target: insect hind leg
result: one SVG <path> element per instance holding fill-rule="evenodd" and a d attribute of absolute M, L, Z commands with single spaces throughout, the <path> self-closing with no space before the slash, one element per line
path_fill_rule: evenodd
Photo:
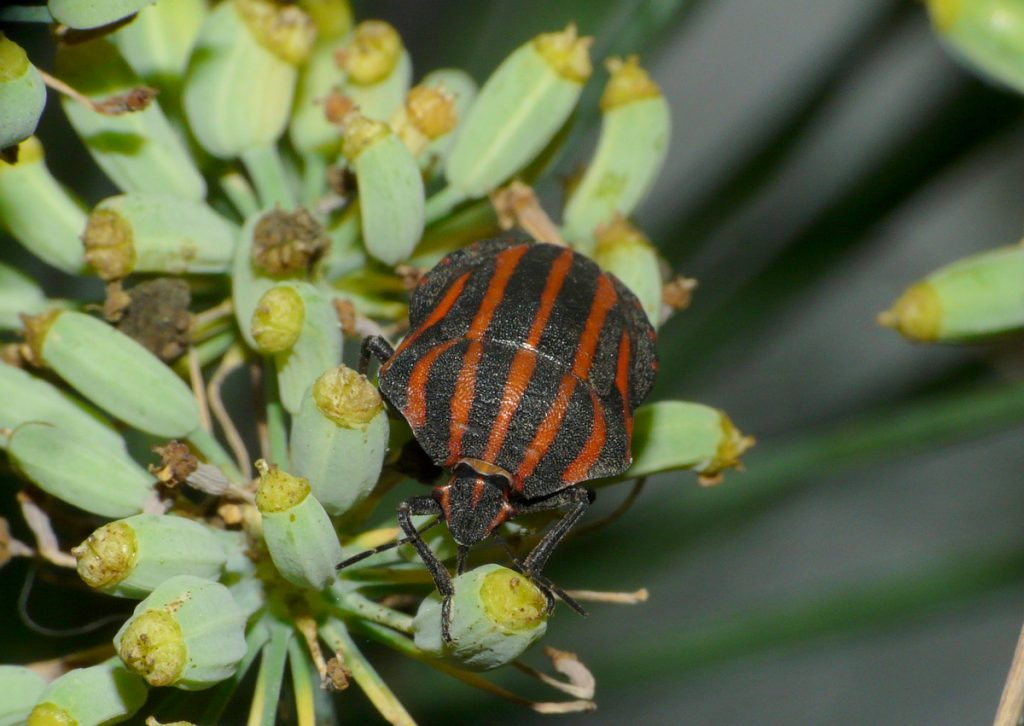
<path fill-rule="evenodd" d="M 358 372 L 365 375 L 369 365 L 370 358 L 374 357 L 382 364 L 388 361 L 394 354 L 394 348 L 383 336 L 375 335 L 365 337 L 362 342 L 360 352 Z"/>

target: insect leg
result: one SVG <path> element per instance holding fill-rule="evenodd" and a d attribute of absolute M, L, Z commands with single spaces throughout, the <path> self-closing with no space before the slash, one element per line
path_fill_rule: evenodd
<path fill-rule="evenodd" d="M 361 346 L 358 372 L 365 375 L 371 357 L 377 358 L 382 364 L 393 356 L 394 352 L 393 346 L 382 336 L 368 336 L 363 339 Z"/>
<path fill-rule="evenodd" d="M 456 574 L 461 575 L 465 570 L 466 562 L 470 547 L 463 545 L 458 545 Z"/>
<path fill-rule="evenodd" d="M 517 508 L 516 515 L 549 510 L 567 508 L 568 510 L 562 518 L 552 525 L 523 562 L 523 567 L 528 574 L 539 573 L 543 568 L 555 548 L 587 510 L 593 498 L 593 493 L 585 488 L 573 486 L 549 498 L 537 503 Z"/>
<path fill-rule="evenodd" d="M 451 608 L 451 599 L 454 593 L 451 575 L 444 565 L 430 549 L 420 535 L 411 519 L 412 515 L 442 515 L 441 508 L 431 496 L 418 496 L 403 501 L 398 508 L 398 522 L 407 539 L 414 547 L 433 578 L 436 587 L 442 598 L 442 636 L 445 642 L 450 644 L 453 640 L 450 634 Z"/>

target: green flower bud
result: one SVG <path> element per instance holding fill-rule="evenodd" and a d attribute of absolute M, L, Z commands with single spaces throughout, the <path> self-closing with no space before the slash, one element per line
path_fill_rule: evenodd
<path fill-rule="evenodd" d="M 346 73 L 346 81 L 342 92 L 352 100 L 365 117 L 386 122 L 401 106 L 410 86 L 412 70 L 410 58 L 397 31 L 388 23 L 378 20 L 370 20 L 359 23 L 349 41 L 336 54 L 337 65 Z"/>
<path fill-rule="evenodd" d="M 273 145 L 287 124 L 297 77 L 297 66 L 308 54 L 315 33 L 311 20 L 295 6 L 284 6 L 258 0 L 227 0 L 212 10 L 201 27 L 187 74 L 183 97 L 185 112 L 195 136 L 203 148 L 218 158 L 235 158 L 250 150 Z"/>
<path fill-rule="evenodd" d="M 73 28 L 80 29 L 94 28 L 110 24 L 129 16 L 154 3 L 157 0 L 48 0 L 48 7 L 51 14 L 56 21 Z"/>
<path fill-rule="evenodd" d="M 293 286 L 282 284 L 269 289 L 260 299 L 252 318 L 251 334 L 259 351 L 266 354 L 278 353 L 290 349 L 298 339 L 305 319 L 305 306 L 302 298 Z"/>
<path fill-rule="evenodd" d="M 121 450 L 96 446 L 95 440 L 78 436 L 60 426 L 46 423 L 25 423 L 14 429 L 7 442 L 7 453 L 12 462 L 24 476 L 46 492 L 83 510 L 105 517 L 124 517 L 139 513 L 152 494 L 154 478 Z"/>
<path fill-rule="evenodd" d="M 450 632 L 454 642 L 452 646 L 444 645 L 441 634 L 441 601 L 436 593 L 423 601 L 414 619 L 415 643 L 421 649 L 439 656 L 447 656 L 474 670 L 487 670 L 504 665 L 516 659 L 546 632 L 548 614 L 546 597 L 526 576 L 495 564 L 488 564 L 456 577 L 453 582 L 455 594 L 452 598 Z"/>
<path fill-rule="evenodd" d="M 1021 61 L 1024 56 L 1024 6 L 1017 0 L 926 0 L 934 28 L 953 54 L 973 69 L 1010 86 L 1020 92 L 1024 92 L 1024 66 Z"/>
<path fill-rule="evenodd" d="M 45 163 L 42 145 L 34 136 L 19 144 L 18 162 L 10 165 L 0 160 L 0 223 L 29 251 L 47 263 L 67 273 L 76 274 L 83 270 L 85 263 L 80 237 L 87 217 L 80 207 L 51 175 Z"/>
<path fill-rule="evenodd" d="M 0 665 L 0 726 L 17 726 L 25 723 L 30 713 L 46 687 L 46 680 L 32 670 L 24 667 L 9 665 Z"/>
<path fill-rule="evenodd" d="M 569 116 L 591 71 L 588 49 L 592 39 L 577 37 L 575 26 L 570 25 L 564 32 L 541 35 L 515 50 L 495 71 L 484 85 L 461 127 L 446 166 L 446 176 L 450 184 L 467 197 L 480 197 L 491 191 L 533 160 L 551 140 Z"/>
<path fill-rule="evenodd" d="M 303 399 L 302 404 L 292 423 L 290 451 L 294 472 L 308 480 L 316 498 L 331 515 L 342 515 L 366 497 L 376 485 L 387 448 L 389 431 L 388 418 L 379 392 L 365 377 L 344 366 L 328 369 L 319 377 Z"/>
<path fill-rule="evenodd" d="M 37 705 L 32 709 L 27 722 L 27 726 L 82 726 L 100 724 L 115 724 L 126 720 L 135 714 L 146 701 L 148 690 L 144 681 L 126 668 L 118 659 L 112 658 L 98 665 L 70 670 L 46 686 Z"/>
<path fill-rule="evenodd" d="M 721 473 L 727 468 L 741 468 L 740 456 L 756 443 L 754 439 L 741 433 L 724 412 L 701 404 L 676 401 L 665 401 L 641 406 L 635 413 L 633 428 L 633 464 L 625 475 L 634 478 L 672 470 L 689 469 L 699 472 L 701 484 L 714 484 L 721 480 Z"/>
<path fill-rule="evenodd" d="M 296 149 L 307 154 L 315 153 L 330 158 L 335 157 L 340 149 L 342 135 L 340 129 L 328 119 L 324 100 L 344 83 L 344 74 L 337 66 L 335 56 L 340 44 L 335 40 L 330 42 L 320 42 L 314 48 L 309 61 L 302 70 L 298 83 L 295 106 L 290 119 L 289 136 Z"/>
<path fill-rule="evenodd" d="M 246 651 L 245 638 L 246 617 L 234 601 L 224 585 L 188 575 L 180 575 L 165 581 L 135 608 L 133 615 L 114 636 L 114 646 L 127 667 L 152 686 L 171 686 L 185 690 L 199 690 L 208 688 L 232 676 Z"/>
<path fill-rule="evenodd" d="M 318 39 L 333 39 L 346 35 L 351 31 L 353 22 L 352 11 L 348 0 L 299 0 L 298 5 L 312 20 L 316 28 Z"/>
<path fill-rule="evenodd" d="M 611 75 L 601 100 L 603 119 L 598 145 L 591 163 L 569 199 L 564 215 L 564 235 L 578 248 L 588 253 L 593 250 L 594 237 L 597 227 L 611 223 L 616 214 L 627 218 L 647 193 L 663 165 L 667 153 L 670 130 L 669 108 L 658 87 L 639 65 L 635 55 L 624 61 L 613 59 L 608 63 Z"/>
<path fill-rule="evenodd" d="M 77 570 L 83 581 L 91 587 L 116 596 L 134 598 L 144 598 L 163 582 L 177 575 L 190 575 L 205 579 L 217 580 L 224 566 L 227 556 L 224 547 L 210 528 L 184 517 L 141 514 L 101 526 L 71 552 L 77 558 Z"/>
<path fill-rule="evenodd" d="M 0 33 L 0 149 L 16 145 L 33 134 L 46 102 L 46 89 L 41 76 L 38 71 L 29 61 L 24 49 Z"/>
<path fill-rule="evenodd" d="M 459 69 L 439 69 L 427 74 L 419 85 L 423 87 L 442 90 L 454 100 L 454 117 L 457 124 L 450 132 L 430 141 L 427 147 L 417 158 L 421 168 L 432 171 L 442 167 L 461 128 L 461 123 L 475 99 L 478 91 L 477 83 L 465 72 Z"/>
<path fill-rule="evenodd" d="M 894 328 L 910 340 L 922 342 L 964 342 L 1024 330 L 1024 245 L 1015 245 L 986 252 L 968 257 L 941 268 L 910 288 L 896 301 L 891 309 L 879 315 L 879 324 Z"/>
<path fill-rule="evenodd" d="M 234 255 L 238 229 L 204 204 L 172 195 L 131 193 L 102 200 L 90 214 L 82 237 L 87 261 L 100 277 L 106 280 L 119 279 L 133 272 L 156 272 L 174 274 L 224 273 Z"/>
<path fill-rule="evenodd" d="M 356 175 L 359 191 L 360 216 L 363 236 L 368 252 L 386 264 L 394 265 L 408 258 L 421 237 L 424 225 L 424 190 L 419 168 L 408 149 L 386 124 L 366 118 L 357 112 L 346 117 L 343 152 Z"/>
<path fill-rule="evenodd" d="M 205 197 L 206 185 L 191 156 L 188 148 L 172 128 L 157 101 L 152 100 L 143 109 L 115 115 L 104 115 L 71 98 L 62 97 L 61 102 L 68 119 L 98 165 L 121 191 L 171 194 L 198 201 Z M 125 94 L 139 88 L 142 83 L 107 40 L 101 38 L 84 43 L 59 46 L 56 61 L 57 72 L 63 80 L 93 101 L 101 101 L 113 95 Z"/>
<path fill-rule="evenodd" d="M 290 321 L 301 323 L 293 343 L 276 353 L 275 362 L 278 378 L 278 388 L 282 404 L 286 410 L 293 414 L 297 414 L 307 391 L 320 374 L 332 367 L 342 358 L 342 334 L 337 317 L 330 303 L 318 289 L 309 283 L 293 281 L 276 286 L 266 293 L 262 299 L 279 294 L 274 292 L 283 288 L 292 290 L 298 298 L 303 312 L 301 319 Z"/>
<path fill-rule="evenodd" d="M 35 315 L 42 313 L 52 305 L 39 285 L 32 277 L 11 266 L 0 263 L 0 329 L 13 330 L 20 328 L 21 323 L 20 314 Z"/>
<path fill-rule="evenodd" d="M 26 339 L 36 359 L 52 369 L 81 394 L 117 418 L 140 430 L 170 438 L 187 436 L 199 426 L 198 407 L 189 387 L 169 368 L 143 346 L 104 322 L 82 313 L 71 311 L 56 311 L 26 323 Z"/>
<path fill-rule="evenodd" d="M 255 464 L 260 473 L 260 481 L 256 499 L 257 506 L 262 515 L 263 535 L 274 564 L 282 576 L 290 582 L 300 587 L 320 590 L 334 580 L 336 564 L 342 560 L 342 550 L 332 524 L 324 508 L 311 493 L 310 485 L 307 480 L 268 466 L 262 459 Z"/>
<path fill-rule="evenodd" d="M 125 452 L 125 443 L 120 434 L 98 413 L 87 409 L 85 405 L 46 381 L 18 368 L 5 364 L 0 364 L 0 398 L 4 403 L 0 408 L 0 428 L 13 429 L 30 422 L 47 423 L 56 426 L 80 441 L 88 442 L 98 450 Z"/>
<path fill-rule="evenodd" d="M 660 324 L 662 304 L 662 277 L 657 251 L 642 232 L 622 217 L 614 217 L 609 223 L 598 228 L 596 236 L 597 244 L 594 259 L 605 270 L 615 275 L 638 297 L 651 323 L 656 327 Z"/>
<path fill-rule="evenodd" d="M 432 87 L 421 84 L 411 89 L 407 95 L 404 103 L 390 120 L 390 125 L 412 154 L 417 159 L 429 148 L 430 144 L 441 137 L 448 135 L 457 125 L 456 105 L 454 97 L 443 88 Z"/>
<path fill-rule="evenodd" d="M 180 86 L 194 43 L 207 12 L 207 3 L 203 0 L 165 0 L 141 9 L 133 20 L 110 36 L 123 58 L 142 80 L 161 89 L 161 93 L 166 93 L 169 86 L 175 90 Z"/>

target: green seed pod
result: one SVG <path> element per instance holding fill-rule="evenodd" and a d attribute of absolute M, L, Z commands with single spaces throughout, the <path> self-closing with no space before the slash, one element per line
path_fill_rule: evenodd
<path fill-rule="evenodd" d="M 85 511 L 105 517 L 126 517 L 139 513 L 152 495 L 155 478 L 121 450 L 99 447 L 94 440 L 80 437 L 59 426 L 43 423 L 26 423 L 14 429 L 7 442 L 7 455 L 22 474 L 44 491 Z"/>
<path fill-rule="evenodd" d="M 53 305 L 47 298 L 43 290 L 32 277 L 8 265 L 0 263 L 0 329 L 11 330 L 19 329 L 21 325 L 20 314 L 33 315 L 40 314 Z"/>
<path fill-rule="evenodd" d="M 453 144 L 460 130 L 462 121 L 466 116 L 477 95 L 478 89 L 477 84 L 469 74 L 459 69 L 439 69 L 427 74 L 421 82 L 420 86 L 442 90 L 454 100 L 454 114 L 457 124 L 450 132 L 431 141 L 427 147 L 417 158 L 421 169 L 433 171 L 442 168 L 450 153 Z"/>
<path fill-rule="evenodd" d="M 1024 245 L 1015 245 L 971 256 L 941 268 L 910 288 L 896 301 L 891 309 L 879 315 L 879 323 L 897 330 L 910 340 L 921 342 L 966 342 L 1018 331 L 1024 327 Z"/>
<path fill-rule="evenodd" d="M 419 161 L 430 145 L 442 137 L 449 136 L 457 124 L 455 97 L 443 88 L 431 87 L 422 84 L 410 89 L 403 104 L 391 119 L 390 125 L 414 157 Z"/>
<path fill-rule="evenodd" d="M 701 484 L 714 484 L 721 480 L 721 473 L 727 468 L 741 468 L 740 456 L 756 443 L 754 439 L 741 433 L 724 412 L 701 404 L 676 401 L 665 401 L 641 406 L 635 413 L 633 429 L 633 464 L 625 475 L 632 478 L 646 476 L 661 472 L 683 469 L 690 469 L 699 473 Z"/>
<path fill-rule="evenodd" d="M 593 259 L 605 270 L 610 272 L 627 285 L 640 301 L 651 323 L 656 327 L 660 324 L 662 305 L 662 277 L 657 251 L 642 232 L 622 217 L 614 217 L 609 223 L 598 228 L 596 237 L 597 244 Z"/>
<path fill-rule="evenodd" d="M 488 564 L 456 577 L 453 582 L 455 593 L 452 600 L 450 632 L 455 644 L 451 646 L 444 645 L 441 634 L 441 601 L 436 593 L 423 601 L 414 619 L 415 643 L 421 649 L 439 656 L 447 656 L 474 670 L 487 670 L 504 665 L 516 659 L 546 632 L 548 614 L 546 598 L 540 590 L 524 575 L 495 564 Z"/>
<path fill-rule="evenodd" d="M 461 127 L 446 166 L 446 176 L 450 184 L 468 198 L 484 196 L 533 160 L 551 140 L 569 116 L 592 70 L 587 49 L 592 39 L 577 37 L 575 26 L 570 25 L 564 32 L 540 35 L 517 49 L 497 68 L 484 85 Z"/>
<path fill-rule="evenodd" d="M 130 193 L 102 200 L 90 214 L 82 237 L 87 263 L 105 280 L 119 279 L 133 272 L 153 272 L 175 274 L 223 273 L 227 270 L 233 257 L 238 231 L 236 227 L 204 204 L 172 195 L 148 193 Z"/>
<path fill-rule="evenodd" d="M 18 161 L 13 165 L 0 161 L 0 223 L 30 252 L 54 267 L 70 274 L 77 274 L 83 270 L 85 263 L 80 236 L 85 225 L 86 216 L 80 207 L 51 175 L 45 163 L 42 144 L 34 137 L 30 137 L 19 145 Z"/>
<path fill-rule="evenodd" d="M 317 288 L 307 282 L 289 281 L 276 286 L 263 295 L 254 314 L 252 333 L 259 350 L 265 353 L 273 353 L 278 376 L 278 389 L 284 408 L 292 414 L 297 414 L 307 391 L 321 373 L 341 360 L 342 336 L 337 317 L 330 303 Z"/>
<path fill-rule="evenodd" d="M 354 102 L 363 116 L 380 121 L 388 121 L 401 106 L 411 83 L 412 67 L 410 58 L 397 31 L 389 23 L 379 20 L 368 20 L 358 24 L 350 39 L 336 54 L 337 64 L 345 74 L 346 80 L 342 92 Z"/>
<path fill-rule="evenodd" d="M 194 42 L 207 12 L 207 0 L 165 0 L 141 9 L 133 20 L 110 36 L 121 55 L 133 70 L 143 81 L 159 88 L 163 94 L 169 88 L 176 89 L 180 86 Z"/>
<path fill-rule="evenodd" d="M 419 168 L 407 148 L 385 123 L 368 119 L 357 112 L 346 117 L 343 151 L 357 178 L 362 232 L 368 253 L 387 264 L 393 265 L 408 258 L 421 237 L 424 225 L 424 190 Z"/>
<path fill-rule="evenodd" d="M 332 524 L 324 508 L 311 493 L 310 485 L 307 480 L 268 466 L 262 459 L 255 464 L 260 473 L 260 481 L 256 497 L 257 506 L 262 515 L 263 536 L 275 566 L 283 577 L 296 586 L 318 590 L 327 586 L 335 577 L 335 567 L 342 558 L 342 550 Z"/>
<path fill-rule="evenodd" d="M 290 444 L 291 461 L 295 474 L 307 478 L 316 498 L 331 515 L 342 515 L 366 497 L 377 483 L 387 447 L 389 431 L 388 418 L 379 392 L 365 377 L 343 365 L 324 372 L 308 391 L 292 424 Z"/>
<path fill-rule="evenodd" d="M 1024 66 L 1020 60 L 1024 55 L 1024 6 L 1017 0 L 926 0 L 934 28 L 953 54 L 974 70 L 1008 85 L 1020 92 L 1024 92 Z"/>
<path fill-rule="evenodd" d="M 10 665 L 0 665 L 0 726 L 17 726 L 25 723 L 30 713 L 46 687 L 46 680 L 28 668 Z"/>
<path fill-rule="evenodd" d="M 132 598 L 144 598 L 165 580 L 178 575 L 188 575 L 211 580 L 218 579 L 225 564 L 227 555 L 223 546 L 212 530 L 198 522 L 175 516 L 141 514 L 104 525 L 96 530 L 80 545 L 72 550 L 80 577 L 89 586 L 111 595 Z"/>
<path fill-rule="evenodd" d="M 55 21 L 73 28 L 86 29 L 104 26 L 125 18 L 156 2 L 156 0 L 48 0 L 48 8 Z"/>
<path fill-rule="evenodd" d="M 100 320 L 75 311 L 56 311 L 26 322 L 26 339 L 36 359 L 48 366 L 80 393 L 115 417 L 142 431 L 169 438 L 186 436 L 199 427 L 198 406 L 188 386 L 170 369 L 142 345 Z"/>
<path fill-rule="evenodd" d="M 305 61 L 311 49 L 315 31 L 312 21 L 298 7 L 278 5 L 262 0 L 227 0 L 212 10 L 201 27 L 188 70 L 183 95 L 184 108 L 191 127 L 201 146 L 214 156 L 227 159 L 241 156 L 245 151 L 273 145 L 285 128 L 292 105 L 298 65 Z"/>
<path fill-rule="evenodd" d="M 598 145 L 592 161 L 571 196 L 564 211 L 564 235 L 573 245 L 588 253 L 593 249 L 594 237 L 597 227 L 609 224 L 617 214 L 627 218 L 647 193 L 663 165 L 667 153 L 670 130 L 670 114 L 668 105 L 659 88 L 639 65 L 635 55 L 624 61 L 613 59 L 607 64 L 612 74 L 601 100 L 603 119 Z"/>
<path fill-rule="evenodd" d="M 0 428 L 13 429 L 30 422 L 51 424 L 84 442 L 90 442 L 96 449 L 110 451 L 125 452 L 125 444 L 121 435 L 111 427 L 104 417 L 93 411 L 87 409 L 85 405 L 46 381 L 13 366 L 0 363 L 0 399 L 4 402 L 0 409 Z"/>
<path fill-rule="evenodd" d="M 262 296 L 276 284 L 276 280 L 254 264 L 253 257 L 254 235 L 258 226 L 265 215 L 263 211 L 249 216 L 242 228 L 232 264 L 231 280 L 233 305 L 239 330 L 249 346 L 259 351 L 259 347 L 252 335 L 252 324 L 253 316 Z"/>
<path fill-rule="evenodd" d="M 200 690 L 211 687 L 233 675 L 239 662 L 246 653 L 245 636 L 246 618 L 224 585 L 189 575 L 180 575 L 165 581 L 135 608 L 133 615 L 114 636 L 114 645 L 125 665 L 152 686 L 171 686 L 185 690 Z"/>
<path fill-rule="evenodd" d="M 0 149 L 16 145 L 33 134 L 46 103 L 46 89 L 41 76 L 38 71 L 29 61 L 25 52 L 19 45 L 8 39 L 0 31 Z"/>
<path fill-rule="evenodd" d="M 98 665 L 71 670 L 48 684 L 28 718 L 27 726 L 78 726 L 115 724 L 126 720 L 135 714 L 145 703 L 149 691 L 143 679 L 131 672 L 116 658 L 112 658 Z"/>
<path fill-rule="evenodd" d="M 157 100 L 151 100 L 143 109 L 114 115 L 102 114 L 71 98 L 62 97 L 61 102 L 68 119 L 98 165 L 120 190 L 127 192 L 148 192 L 170 194 L 198 201 L 205 198 L 206 185 L 186 146 L 170 125 Z M 107 40 L 101 38 L 84 43 L 59 46 L 56 61 L 57 72 L 62 79 L 93 101 L 102 101 L 113 95 L 127 94 L 141 87 L 141 82 Z"/>

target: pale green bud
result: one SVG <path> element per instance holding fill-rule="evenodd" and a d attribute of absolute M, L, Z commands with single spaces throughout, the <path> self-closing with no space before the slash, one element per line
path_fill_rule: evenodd
<path fill-rule="evenodd" d="M 421 237 L 424 225 L 424 189 L 419 167 L 407 148 L 386 124 L 366 118 L 357 112 L 346 117 L 343 152 L 356 176 L 359 190 L 359 205 L 363 239 L 369 253 L 386 264 L 394 265 L 408 258 Z"/>
<path fill-rule="evenodd" d="M 296 66 L 308 55 L 315 30 L 310 19 L 295 6 L 284 6 L 258 0 L 227 0 L 213 9 L 202 24 L 189 65 L 183 96 L 185 112 L 197 140 L 210 153 L 220 158 L 234 158 L 249 150 L 273 145 L 287 124 L 297 77 Z"/>
<path fill-rule="evenodd" d="M 83 510 L 106 517 L 124 517 L 139 513 L 152 495 L 154 477 L 131 459 L 122 450 L 97 446 L 95 440 L 78 436 L 60 426 L 46 423 L 25 423 L 14 429 L 7 442 L 7 453 L 11 461 L 24 476 L 46 492 Z"/>
<path fill-rule="evenodd" d="M 253 314 L 251 332 L 257 348 L 261 353 L 270 354 L 286 351 L 292 347 L 298 339 L 305 320 L 305 306 L 302 298 L 294 287 L 282 284 L 272 288 L 262 295 Z"/>
<path fill-rule="evenodd" d="M 126 666 L 152 686 L 171 686 L 185 690 L 199 690 L 208 688 L 232 676 L 246 651 L 245 636 L 246 617 L 224 585 L 188 575 L 179 575 L 164 582 L 136 607 L 132 616 L 114 636 L 114 646 Z"/>
<path fill-rule="evenodd" d="M 187 436 L 199 426 L 198 407 L 190 389 L 174 372 L 143 346 L 104 322 L 85 314 L 73 311 L 57 311 L 26 322 L 26 338 L 36 360 L 48 366 L 85 397 L 117 418 L 143 431 L 170 438 Z"/>
<path fill-rule="evenodd" d="M 101 526 L 71 552 L 77 558 L 77 570 L 84 582 L 92 588 L 120 597 L 143 598 L 166 580 L 177 575 L 190 575 L 201 578 L 215 580 L 220 576 L 227 557 L 224 547 L 211 529 L 195 521 L 175 516 L 141 514 Z"/>
<path fill-rule="evenodd" d="M 30 276 L 11 266 L 0 263 L 0 329 L 13 330 L 20 328 L 21 323 L 20 314 L 38 315 L 53 305 L 47 298 L 45 293 L 36 281 Z"/>
<path fill-rule="evenodd" d="M 152 272 L 174 274 L 209 274 L 226 272 L 233 257 L 239 229 L 202 203 L 166 194 L 130 193 L 102 200 L 90 214 L 82 238 L 87 262 L 104 280 L 119 279 L 135 272 Z"/>
<path fill-rule="evenodd" d="M 30 63 L 24 49 L 0 33 L 0 149 L 16 145 L 33 134 L 46 103 L 46 89 L 41 76 L 36 68 Z"/>
<path fill-rule="evenodd" d="M 72 28 L 87 29 L 108 25 L 129 16 L 154 3 L 157 0 L 48 0 L 48 7 L 51 14 L 56 21 Z"/>
<path fill-rule="evenodd" d="M 603 269 L 613 274 L 627 286 L 639 299 L 652 325 L 656 327 L 660 324 L 662 304 L 662 276 L 657 251 L 641 231 L 621 217 L 614 217 L 609 223 L 598 228 L 596 236 L 597 243 L 594 259 Z"/>
<path fill-rule="evenodd" d="M 0 726 L 17 726 L 24 723 L 46 687 L 46 680 L 28 668 L 11 665 L 0 665 Z"/>
<path fill-rule="evenodd" d="M 341 44 L 335 40 L 330 42 L 318 43 L 314 48 L 309 61 L 302 70 L 298 83 L 295 105 L 290 121 L 289 136 L 295 148 L 304 153 L 316 153 L 333 159 L 340 149 L 342 134 L 338 126 L 330 121 L 327 116 L 325 102 L 331 93 L 341 87 L 344 81 L 344 74 L 338 67 L 334 56 Z"/>
<path fill-rule="evenodd" d="M 458 121 L 454 96 L 443 88 L 433 87 L 422 84 L 410 89 L 403 104 L 391 119 L 390 125 L 414 157 L 418 159 L 424 154 L 431 144 L 440 138 L 449 135 L 456 126 Z"/>
<path fill-rule="evenodd" d="M 345 35 L 351 31 L 353 23 L 352 9 L 348 0 L 299 0 L 298 5 L 311 19 L 316 28 L 318 39 L 334 39 Z"/>
<path fill-rule="evenodd" d="M 461 125 L 477 95 L 478 87 L 473 78 L 460 69 L 438 69 L 427 74 L 420 83 L 422 87 L 441 89 L 453 99 L 456 125 L 450 132 L 431 141 L 426 148 L 417 158 L 421 168 L 432 172 L 442 167 L 461 128 Z"/>
<path fill-rule="evenodd" d="M 43 692 L 28 718 L 27 726 L 77 726 L 114 724 L 127 720 L 137 712 L 146 701 L 148 690 L 143 679 L 131 672 L 115 657 L 98 665 L 71 670 L 50 683 Z"/>
<path fill-rule="evenodd" d="M 255 464 L 260 473 L 260 481 L 255 502 L 262 516 L 263 536 L 275 566 L 283 577 L 296 586 L 318 590 L 327 586 L 335 577 L 335 567 L 342 558 L 342 550 L 332 524 L 324 508 L 312 494 L 308 480 L 268 466 L 262 459 Z"/>
<path fill-rule="evenodd" d="M 910 288 L 896 301 L 891 309 L 879 315 L 879 324 L 896 329 L 909 339 L 920 342 L 964 342 L 1024 330 L 1024 245 L 1015 245 L 986 252 L 968 257 L 941 268 Z"/>
<path fill-rule="evenodd" d="M 634 478 L 672 470 L 689 469 L 699 473 L 701 483 L 707 485 L 719 482 L 725 469 L 741 467 L 740 456 L 756 443 L 753 438 L 742 434 L 724 412 L 701 404 L 676 401 L 664 401 L 642 406 L 635 412 L 633 427 L 633 463 L 625 475 Z"/>
<path fill-rule="evenodd" d="M 175 87 L 179 86 L 200 27 L 207 13 L 207 4 L 205 0 L 162 0 L 139 11 L 132 21 L 112 34 L 111 38 L 122 56 L 135 72 L 147 83 L 159 87 L 162 93 L 170 86 Z"/>
<path fill-rule="evenodd" d="M 546 597 L 526 576 L 495 564 L 488 564 L 456 577 L 453 582 L 455 594 L 452 598 L 450 632 L 454 643 L 450 646 L 444 644 L 441 633 L 441 600 L 436 593 L 423 601 L 414 619 L 415 643 L 421 649 L 439 656 L 449 657 L 474 670 L 487 670 L 504 665 L 516 659 L 546 632 L 548 614 Z"/>
<path fill-rule="evenodd" d="M 393 26 L 382 20 L 368 20 L 358 24 L 348 41 L 336 53 L 337 63 L 347 78 L 341 92 L 350 98 L 365 117 L 386 122 L 401 106 L 411 83 L 412 68 L 410 58 L 402 43 L 401 38 Z"/>
<path fill-rule="evenodd" d="M 1019 92 L 1024 92 L 1024 5 L 1018 0 L 926 0 L 935 30 L 951 51 L 968 66 L 984 75 L 1005 83 Z"/>
<path fill-rule="evenodd" d="M 592 253 L 595 233 L 600 226 L 610 224 L 617 214 L 627 218 L 650 189 L 666 159 L 670 130 L 670 115 L 668 105 L 657 86 L 639 65 L 635 55 L 624 61 L 613 59 L 608 63 L 611 75 L 601 101 L 603 119 L 598 145 L 591 163 L 571 195 L 564 213 L 564 235 L 575 246 L 587 253 Z"/>
<path fill-rule="evenodd" d="M 540 35 L 517 49 L 499 66 L 485 83 L 461 127 L 444 171 L 449 183 L 467 197 L 473 198 L 485 195 L 532 161 L 547 145 L 571 113 L 591 72 L 588 50 L 591 39 L 577 37 L 575 26 L 570 25 L 564 32 Z"/>
<path fill-rule="evenodd" d="M 388 418 L 379 392 L 365 377 L 343 365 L 323 373 L 308 391 L 292 424 L 290 443 L 291 462 L 295 473 L 307 479 L 317 499 L 331 515 L 342 515 L 365 498 L 373 489 L 379 477 L 388 442 Z"/>
<path fill-rule="evenodd" d="M 0 408 L 0 428 L 12 430 L 28 422 L 48 423 L 85 442 L 90 442 L 99 450 L 125 452 L 125 445 L 122 437 L 103 416 L 87 408 L 85 404 L 46 381 L 16 367 L 0 363 L 0 398 L 4 403 Z"/>
<path fill-rule="evenodd" d="M 172 128 L 156 100 L 151 100 L 143 109 L 112 115 L 103 114 L 71 98 L 62 97 L 61 102 L 71 124 L 96 162 L 117 187 L 126 192 L 148 192 L 170 194 L 198 201 L 205 197 L 206 185 L 192 158 L 188 148 Z M 102 38 L 83 43 L 59 46 L 56 61 L 58 73 L 62 79 L 93 101 L 103 101 L 111 96 L 128 93 L 140 87 L 142 83 L 106 39 Z"/>
<path fill-rule="evenodd" d="M 30 137 L 19 145 L 18 161 L 12 165 L 0 160 L 0 223 L 29 251 L 47 263 L 67 273 L 76 274 L 83 270 L 85 263 L 80 237 L 85 225 L 86 216 L 80 207 L 51 175 L 45 163 L 42 144 L 34 137 Z"/>

